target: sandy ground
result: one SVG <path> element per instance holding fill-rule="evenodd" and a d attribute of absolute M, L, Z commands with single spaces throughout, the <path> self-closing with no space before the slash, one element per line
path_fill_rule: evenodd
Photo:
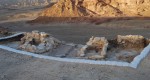
<path fill-rule="evenodd" d="M 106 66 L 96 65 L 83 64 L 75 63 L 70 63 L 54 61 L 36 58 L 24 55 L 18 54 L 11 52 L 3 50 L 0 50 L 0 80 L 147 80 L 150 78 L 149 73 L 150 75 L 150 55 L 146 58 L 145 58 L 137 69 L 135 69 L 127 67 Z"/>
<path fill-rule="evenodd" d="M 150 78 L 149 73 L 150 75 L 150 56 L 143 60 L 139 67 L 136 69 L 124 67 L 108 66 L 92 65 L 86 64 L 70 63 L 54 61 L 40 59 L 28 56 L 14 53 L 4 50 L 0 50 L 0 80 L 147 80 Z M 0 26 L 8 28 L 12 30 L 13 31 L 28 31 L 37 30 L 46 32 L 50 33 L 55 37 L 61 40 L 63 40 L 67 42 L 72 42 L 76 43 L 85 44 L 91 36 L 104 36 L 110 39 L 114 38 L 115 36 L 119 34 L 123 35 L 130 34 L 137 34 L 142 35 L 145 37 L 150 38 L 150 20 L 124 20 L 108 22 L 97 25 L 86 23 L 78 23 L 74 24 L 72 23 L 68 24 L 64 23 L 38 24 L 27 24 L 25 21 L 29 19 L 20 18 L 22 19 L 7 20 L 5 17 L 0 21 Z M 8 16 L 10 11 L 6 12 L 0 12 Z"/>
<path fill-rule="evenodd" d="M 7 10 L 0 11 L 0 13 L 4 14 L 6 15 L 0 15 L 0 26 L 8 28 L 12 30 L 13 31 L 28 31 L 37 30 L 46 32 L 51 34 L 55 37 L 61 40 L 63 40 L 67 42 L 79 43 L 80 44 L 85 44 L 85 42 L 87 42 L 90 37 L 95 36 L 105 37 L 109 39 L 111 39 L 115 38 L 118 34 L 123 35 L 131 34 L 134 35 L 134 34 L 138 35 L 142 35 L 145 37 L 150 38 L 150 20 L 122 20 L 116 21 L 106 22 L 98 25 L 87 23 L 58 23 L 40 24 L 28 24 L 26 21 L 33 19 L 35 19 L 37 12 L 39 13 L 42 10 L 40 9 L 31 9 L 13 10 L 14 11 L 9 10 L 5 9 Z M 2 18 L 1 16 L 5 17 L 5 20 L 1 19 Z M 24 17 L 17 15 L 22 15 L 23 13 Z M 9 15 L 13 15 L 14 16 L 11 16 Z M 7 17 L 9 16 L 9 18 Z M 32 16 L 33 15 L 35 16 Z"/>
<path fill-rule="evenodd" d="M 133 21 L 131 20 L 129 21 L 119 21 L 114 22 L 104 23 L 100 25 L 96 25 L 87 23 L 81 23 L 77 24 L 73 23 L 65 24 L 67 23 L 60 23 L 42 24 L 33 24 L 35 25 L 25 23 L 24 21 L 15 22 L 11 22 L 1 23 L 0 26 L 6 27 L 9 28 L 14 31 L 28 31 L 37 30 L 46 32 L 51 34 L 55 37 L 61 40 L 63 40 L 67 42 L 71 42 L 75 43 L 84 44 L 88 41 L 90 37 L 95 36 L 105 37 L 103 36 L 107 37 L 105 38 L 111 39 L 115 38 L 118 34 L 123 35 L 131 34 L 134 35 L 143 35 L 145 37 L 150 38 L 150 28 L 146 28 L 142 26 L 149 25 L 150 27 L 150 20 L 141 21 L 141 22 L 137 20 Z M 134 23 L 136 22 L 137 24 Z M 124 22 L 126 23 L 123 23 Z"/>

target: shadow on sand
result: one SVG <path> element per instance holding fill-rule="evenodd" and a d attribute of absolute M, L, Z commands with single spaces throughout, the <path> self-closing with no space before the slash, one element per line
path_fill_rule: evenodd
<path fill-rule="evenodd" d="M 71 23 L 80 23 L 85 22 L 92 23 L 98 25 L 102 23 L 114 21 L 123 20 L 150 20 L 150 17 L 46 17 L 43 16 L 39 17 L 34 20 L 29 21 L 26 23 L 32 23 L 30 24 L 36 23 L 47 24 L 45 23 L 57 22 L 60 23 L 58 22 L 62 23 L 64 22 Z"/>

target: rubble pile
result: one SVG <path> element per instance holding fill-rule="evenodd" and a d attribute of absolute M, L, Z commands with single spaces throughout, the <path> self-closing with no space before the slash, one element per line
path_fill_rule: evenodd
<path fill-rule="evenodd" d="M 29 32 L 25 33 L 25 34 L 23 38 L 21 38 L 21 45 L 18 47 L 20 48 L 27 51 L 37 53 L 42 53 L 53 50 L 55 48 L 61 44 L 61 40 L 60 42 L 59 40 L 44 32 L 32 31 L 30 34 Z"/>

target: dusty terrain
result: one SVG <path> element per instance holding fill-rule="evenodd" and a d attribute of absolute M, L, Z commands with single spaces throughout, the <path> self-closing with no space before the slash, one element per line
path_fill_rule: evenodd
<path fill-rule="evenodd" d="M 103 23 L 99 25 L 97 25 L 86 23 L 77 23 L 79 24 L 73 23 L 68 23 L 70 24 L 64 23 L 60 23 L 42 24 L 25 24 L 27 23 L 22 21 L 14 22 L 1 23 L 0 26 L 9 27 L 11 30 L 16 31 L 30 31 L 37 30 L 46 32 L 51 34 L 55 37 L 61 40 L 67 41 L 68 42 L 72 42 L 76 43 L 85 44 L 91 36 L 101 36 L 101 37 L 105 36 L 107 38 L 111 39 L 117 36 L 118 34 L 123 35 L 132 34 L 143 35 L 143 36 L 148 38 L 150 37 L 149 33 L 150 29 L 150 20 L 121 20 L 119 21 L 115 21 Z"/>
<path fill-rule="evenodd" d="M 97 24 L 93 23 L 94 24 L 84 22 L 82 23 L 65 23 L 61 22 L 59 23 L 53 22 L 45 24 L 31 24 L 27 23 L 28 20 L 32 20 L 36 18 L 38 13 L 42 10 L 40 9 L 25 9 L 22 11 L 18 10 L 10 11 L 12 10 L 3 9 L 2 13 L 1 11 L 0 13 L 5 15 L 0 15 L 0 26 L 3 27 L 11 29 L 13 31 L 30 31 L 37 30 L 46 32 L 51 34 L 55 37 L 61 40 L 63 40 L 67 42 L 72 42 L 76 43 L 85 44 L 91 36 L 100 36 L 100 37 L 104 36 L 107 38 L 111 39 L 117 36 L 118 34 L 123 35 L 132 34 L 143 35 L 143 36 L 148 38 L 150 37 L 149 33 L 150 29 L 150 20 L 148 19 L 143 19 L 123 20 L 115 20 L 107 21 L 107 20 L 101 23 Z M 23 16 L 19 16 L 15 17 L 14 16 L 19 15 L 23 13 L 28 16 L 21 17 Z M 28 15 L 28 14 L 32 12 L 34 12 L 30 15 Z M 25 11 L 27 13 L 24 13 Z M 35 15 L 35 16 L 32 15 L 36 14 Z M 10 15 L 14 15 L 12 16 Z M 94 20 L 93 22 L 95 22 Z"/>
<path fill-rule="evenodd" d="M 143 60 L 139 67 L 136 69 L 129 68 L 125 67 L 107 66 L 93 65 L 86 64 L 70 63 L 54 61 L 46 60 L 18 54 L 14 53 L 4 50 L 0 50 L 0 80 L 53 80 L 143 80 L 141 79 L 146 80 L 150 78 L 149 74 L 150 72 L 149 67 L 150 69 L 150 56 Z M 12 31 L 28 31 L 37 30 L 46 32 L 51 34 L 55 37 L 61 40 L 63 40 L 67 42 L 79 43 L 80 44 L 85 44 L 91 36 L 100 36 L 100 37 L 104 36 L 109 39 L 112 39 L 118 35 L 118 34 L 123 35 L 131 34 L 142 35 L 145 37 L 150 38 L 150 21 L 149 19 L 131 20 L 116 20 L 106 21 L 102 23 L 95 25 L 97 24 L 85 23 L 87 22 L 81 23 L 56 23 L 56 22 L 45 24 L 30 24 L 25 21 L 36 19 L 35 18 L 39 15 L 37 15 L 40 10 L 41 12 L 41 9 L 37 8 L 39 9 L 26 9 L 18 10 L 1 9 L 0 14 L 0 26 L 7 28 L 8 28 Z M 22 16 L 23 13 L 23 18 Z"/>
<path fill-rule="evenodd" d="M 143 60 L 139 67 L 136 69 L 125 67 L 107 66 L 93 65 L 85 64 L 73 63 L 69 63 L 54 61 L 46 60 L 32 57 L 18 54 L 11 52 L 3 50 L 0 50 L 0 73 L 0 79 L 3 80 L 146 80 L 150 78 L 149 73 L 150 75 L 150 69 L 149 71 L 150 65 L 150 56 Z"/>

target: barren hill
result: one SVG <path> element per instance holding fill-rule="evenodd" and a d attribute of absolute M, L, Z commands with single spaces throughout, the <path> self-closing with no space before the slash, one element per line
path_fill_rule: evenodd
<path fill-rule="evenodd" d="M 76 17 L 89 15 L 89 14 L 85 9 L 85 8 L 79 6 L 81 5 L 78 5 L 78 2 L 73 0 L 60 0 L 59 2 L 55 4 L 51 7 L 43 11 L 41 15 L 42 16 L 57 17 Z"/>
<path fill-rule="evenodd" d="M 150 0 L 59 0 L 57 3 L 52 6 L 53 7 L 48 8 L 42 12 L 40 16 L 55 17 L 71 17 L 88 16 L 100 16 L 105 17 L 105 16 L 109 17 L 120 16 L 143 16 L 145 17 L 150 16 Z"/>

